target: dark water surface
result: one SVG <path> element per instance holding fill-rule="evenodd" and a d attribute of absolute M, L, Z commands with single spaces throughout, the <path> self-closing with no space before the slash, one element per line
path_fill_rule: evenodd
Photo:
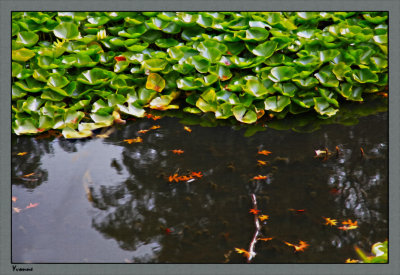
<path fill-rule="evenodd" d="M 261 214 L 269 215 L 269 220 L 262 227 L 262 237 L 275 237 L 270 241 L 258 241 L 255 247 L 256 255 L 252 263 L 344 263 L 347 258 L 358 258 L 352 246 L 357 245 L 368 252 L 372 244 L 388 238 L 388 143 L 387 112 L 362 118 L 356 126 L 326 125 L 311 134 L 269 129 L 249 137 L 244 137 L 244 130 L 235 130 L 230 127 L 209 127 L 191 126 L 191 133 L 184 130 L 178 119 L 164 118 L 156 121 L 145 119 L 130 122 L 111 133 L 108 138 L 96 138 L 83 140 L 47 139 L 38 140 L 33 137 L 12 137 L 12 195 L 18 198 L 12 205 L 23 210 L 12 213 L 12 259 L 14 263 L 63 263 L 100 262 L 125 263 L 245 263 L 247 259 L 233 250 L 237 248 L 248 249 L 255 230 L 253 215 L 248 212 L 252 207 L 251 194 L 255 193 Z M 203 173 L 203 177 L 190 182 L 168 182 L 168 177 L 174 173 L 184 175 L 193 171 Z M 325 160 L 314 158 L 314 151 L 326 147 L 333 152 L 336 146 L 340 147 L 340 155 Z M 137 130 L 147 129 L 155 124 L 161 127 L 140 135 L 144 142 L 128 144 L 122 140 L 138 137 Z M 358 221 L 358 229 L 345 231 L 337 228 L 343 220 Z M 283 242 L 298 244 L 301 239 L 310 245 L 304 252 L 294 253 L 294 248 L 287 246 Z M 338 220 L 338 226 L 326 226 L 323 216 Z M 267 180 L 250 180 L 256 175 L 268 175 Z M 269 156 L 257 155 L 258 150 L 267 150 L 272 152 Z M 172 154 L 172 149 L 185 150 L 182 155 Z M 257 160 L 269 161 L 266 166 L 257 166 Z M 36 207 L 24 208 L 31 203 L 39 203 Z M 361 157 L 360 146 L 365 151 L 365 158 Z M 304 212 L 296 212 L 289 209 L 304 209 Z M 28 152 L 20 157 L 17 152 Z"/>

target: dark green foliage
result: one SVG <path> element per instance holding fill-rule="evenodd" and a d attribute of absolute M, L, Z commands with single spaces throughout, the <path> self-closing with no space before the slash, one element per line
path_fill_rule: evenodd
<path fill-rule="evenodd" d="M 388 74 L 387 48 L 388 14 L 382 12 L 142 12 L 13 12 L 12 17 L 12 127 L 15 134 L 33 134 L 52 129 L 62 130 L 65 137 L 89 137 L 91 130 L 114 124 L 114 113 L 143 117 L 147 108 L 160 110 L 177 109 L 190 113 L 212 112 L 218 120 L 232 118 L 244 123 L 254 123 L 266 113 L 278 118 L 310 111 L 325 119 L 337 115 L 342 101 L 363 101 L 364 94 L 381 91 L 387 84 Z"/>

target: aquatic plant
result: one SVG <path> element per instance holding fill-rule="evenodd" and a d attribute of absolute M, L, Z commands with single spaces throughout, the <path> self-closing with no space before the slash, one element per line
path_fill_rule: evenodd
<path fill-rule="evenodd" d="M 387 86 L 388 78 L 387 44 L 388 16 L 387 12 L 12 12 L 12 129 L 15 134 L 35 134 L 54 129 L 60 130 L 65 138 L 80 138 L 92 135 L 92 130 L 112 125 L 129 116 L 144 117 L 151 109 L 164 111 L 174 109 L 193 114 L 211 113 L 218 120 L 233 118 L 241 123 L 252 124 L 264 116 L 280 119 L 289 115 L 310 112 L 319 119 L 334 118 L 339 112 L 341 103 L 345 101 L 363 101 L 366 94 L 381 91 Z"/>

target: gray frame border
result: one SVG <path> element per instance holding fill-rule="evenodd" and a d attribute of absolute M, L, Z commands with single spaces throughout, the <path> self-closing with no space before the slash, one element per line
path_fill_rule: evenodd
<path fill-rule="evenodd" d="M 0 215 L 2 224 L 0 228 L 0 274 L 14 274 L 11 262 L 11 212 L 10 208 L 11 202 L 11 145 L 11 95 L 10 91 L 11 59 L 10 41 L 11 33 L 11 11 L 22 10 L 50 11 L 59 10 L 139 10 L 200 11 L 204 10 L 227 11 L 282 11 L 286 10 L 295 11 L 374 10 L 389 11 L 389 100 L 389 210 L 389 264 L 256 264 L 252 265 L 242 264 L 67 264 L 17 264 L 18 268 L 34 268 L 29 274 L 217 274 L 383 274 L 400 274 L 400 226 L 399 204 L 400 200 L 400 148 L 399 144 L 400 138 L 399 108 L 400 104 L 400 95 L 396 90 L 400 85 L 399 81 L 400 63 L 399 51 L 400 47 L 400 1 L 396 0 L 271 0 L 252 0 L 248 1 L 240 0 L 163 0 L 111 0 L 71 1 L 47 0 L 0 0 L 0 21 L 1 27 L 0 54 L 1 58 L 0 69 L 1 87 L 0 100 Z"/>

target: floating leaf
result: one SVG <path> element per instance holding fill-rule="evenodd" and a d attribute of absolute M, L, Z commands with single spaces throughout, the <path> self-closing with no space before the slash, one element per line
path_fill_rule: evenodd
<path fill-rule="evenodd" d="M 174 154 L 178 154 L 179 155 L 183 153 L 184 153 L 184 151 L 179 149 L 173 149 L 175 150 L 171 150 Z"/>
<path fill-rule="evenodd" d="M 35 56 L 35 52 L 29 49 L 23 48 L 16 50 L 12 50 L 12 60 L 17 61 L 23 61 L 23 62 L 27 61 L 33 57 Z"/>
<path fill-rule="evenodd" d="M 146 85 L 146 89 L 150 89 L 155 91 L 157 92 L 161 92 L 165 87 L 165 81 L 159 74 L 155 73 L 150 73 L 147 79 Z"/>
<path fill-rule="evenodd" d="M 268 77 L 274 82 L 281 82 L 289 80 L 295 77 L 297 73 L 296 71 L 293 67 L 283 66 L 278 66 L 280 67 L 275 67 L 271 69 L 270 75 Z"/>
<path fill-rule="evenodd" d="M 26 207 L 25 209 L 33 208 L 38 206 L 40 204 L 38 203 L 31 203 L 27 206 Z"/>
<path fill-rule="evenodd" d="M 192 132 L 191 128 L 187 126 L 184 126 L 184 130 L 188 132 Z"/>
<path fill-rule="evenodd" d="M 241 104 L 232 108 L 232 111 L 236 119 L 241 122 L 249 124 L 254 123 L 256 120 L 257 122 L 257 116 L 256 112 L 252 110 L 247 108 L 242 104 Z"/>
<path fill-rule="evenodd" d="M 78 26 L 74 23 L 68 22 L 62 22 L 56 27 L 55 27 L 53 31 L 55 36 L 62 39 L 74 39 L 78 38 L 79 34 Z"/>
<path fill-rule="evenodd" d="M 130 139 L 124 139 L 124 143 L 125 142 L 129 144 L 136 143 L 140 143 L 144 140 L 140 137 L 136 137 L 138 138 Z"/>
<path fill-rule="evenodd" d="M 285 107 L 289 105 L 291 101 L 289 97 L 285 96 L 271 96 L 267 98 L 264 100 L 265 110 L 270 110 L 276 112 L 281 112 Z"/>
<path fill-rule="evenodd" d="M 33 46 L 34 45 L 39 41 L 39 37 L 36 33 L 28 31 L 22 31 L 17 34 L 17 37 L 16 42 L 28 48 Z"/>
<path fill-rule="evenodd" d="M 152 72 L 156 72 L 164 70 L 168 62 L 166 60 L 162 59 L 146 59 L 148 60 L 144 60 L 142 64 L 144 67 L 146 69 Z"/>
<path fill-rule="evenodd" d="M 249 213 L 251 213 L 257 215 L 260 211 L 261 210 L 255 209 L 250 209 Z"/>
<path fill-rule="evenodd" d="M 262 56 L 266 58 L 268 58 L 271 56 L 272 56 L 278 45 L 278 43 L 274 41 L 267 41 L 267 42 L 260 44 L 250 51 L 254 54 L 258 56 Z"/>

